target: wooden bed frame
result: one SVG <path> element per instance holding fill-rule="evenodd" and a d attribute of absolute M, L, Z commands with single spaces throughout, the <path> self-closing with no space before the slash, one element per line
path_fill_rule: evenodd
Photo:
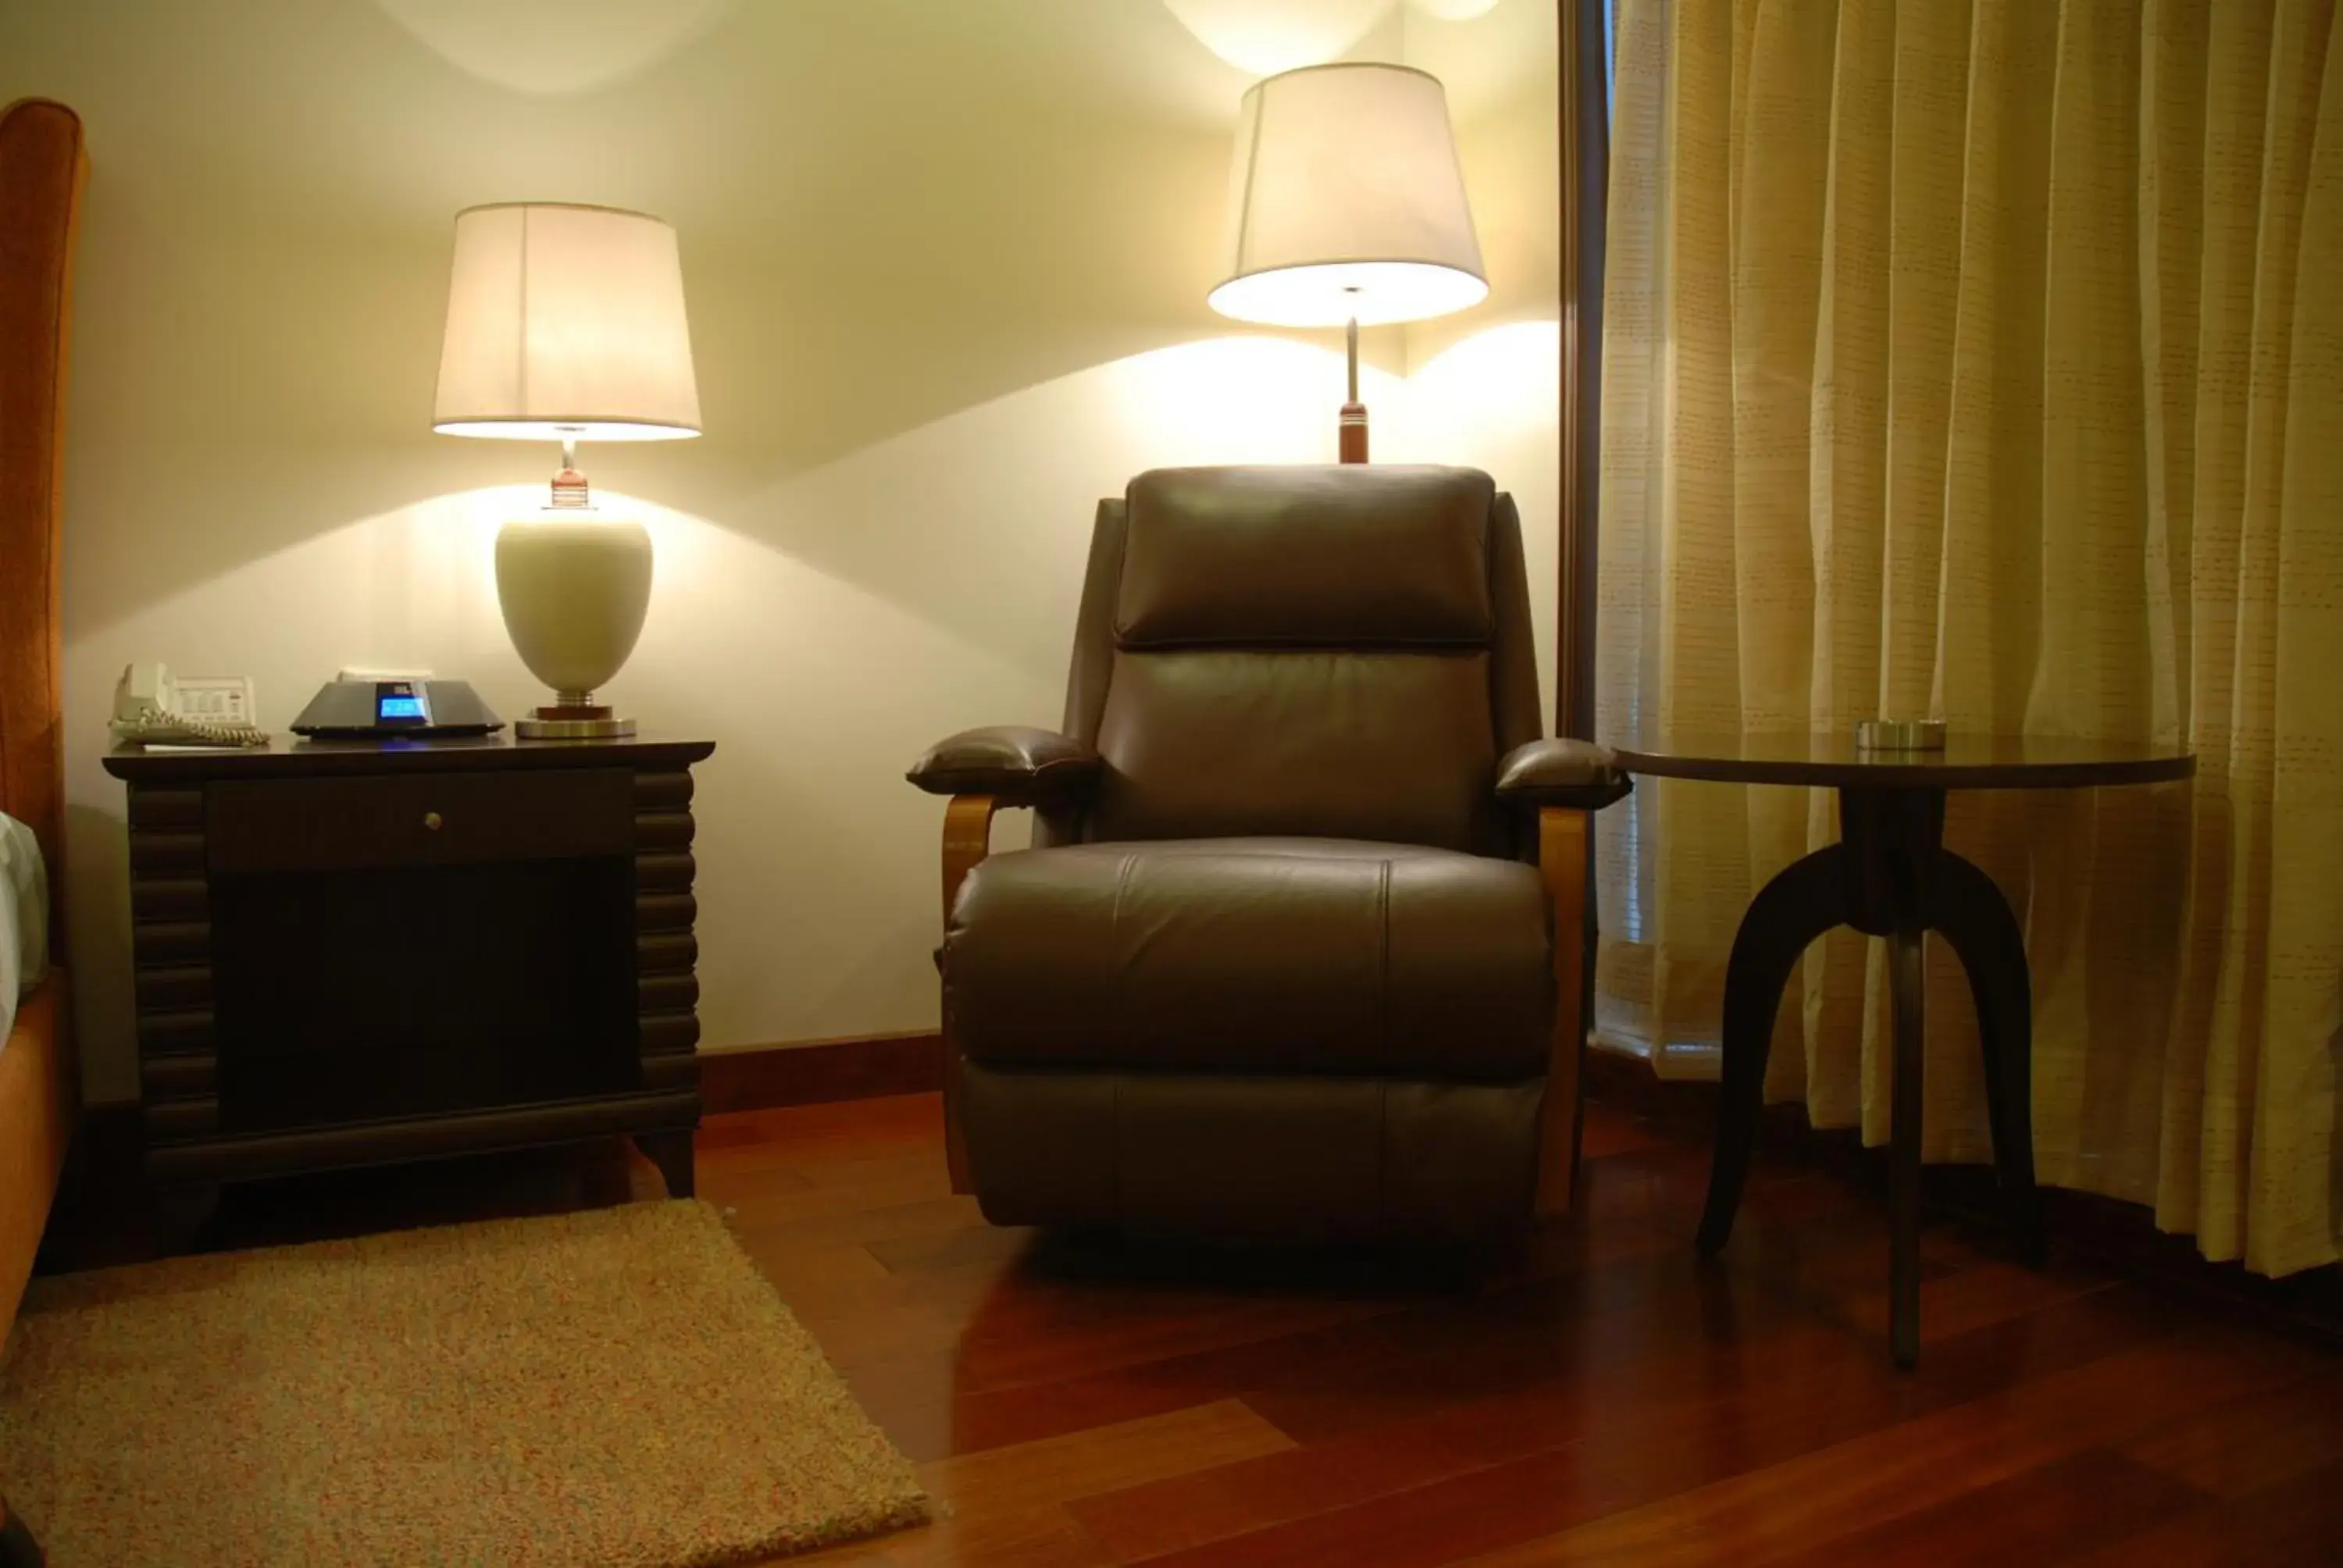
<path fill-rule="evenodd" d="M 63 947 L 64 793 L 60 682 L 59 548 L 63 415 L 74 252 L 87 164 L 79 118 L 63 105 L 28 98 L 0 110 L 0 810 L 32 826 L 47 865 L 51 901 L 49 928 L 53 958 Z M 11 1326 L 52 1205 L 79 1108 L 79 1077 L 70 1034 L 66 977 L 60 964 L 23 1001 L 0 1058 L 0 1336 Z M 0 1500 L 0 1566 L 39 1562 L 29 1533 Z"/>

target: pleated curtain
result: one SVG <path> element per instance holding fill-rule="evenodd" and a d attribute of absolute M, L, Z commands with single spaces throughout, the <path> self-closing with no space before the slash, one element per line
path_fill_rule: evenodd
<path fill-rule="evenodd" d="M 2264 0 L 1618 0 L 1604 347 L 1597 734 L 1746 729 L 1845 731 L 1863 718 L 1936 716 L 1967 732 L 2187 740 L 2200 759 L 2191 784 L 2079 791 L 1955 793 L 1946 839 L 1996 879 L 2025 926 L 2035 988 L 2034 1137 L 2043 1181 L 2144 1203 L 2211 1257 L 2277 1274 L 2335 1261 L 2343 1191 L 2337 1082 L 2343 1029 L 2343 52 L 2330 2 Z M 1648 779 L 1599 821 L 1598 1034 L 1606 1045 L 1647 1055 L 1664 1077 L 1714 1075 L 1725 957 L 1747 900 L 1773 872 L 1837 835 L 1827 792 Z M 1889 1050 L 1883 946 L 1842 930 L 1810 949 L 1779 1017 L 1766 1092 L 1876 1143 L 1887 1134 Z M 1926 1045 L 1926 1157 L 1984 1161 L 1990 1150 L 1973 1013 L 1955 958 L 1931 940 Z"/>

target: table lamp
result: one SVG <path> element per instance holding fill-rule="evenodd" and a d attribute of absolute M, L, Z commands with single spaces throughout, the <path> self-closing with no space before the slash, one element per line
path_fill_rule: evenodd
<path fill-rule="evenodd" d="M 641 521 L 594 508 L 575 452 L 579 440 L 664 440 L 699 436 L 700 421 L 675 233 L 663 220 L 636 212 L 568 204 L 498 204 L 459 212 L 433 428 L 455 436 L 560 442 L 561 460 L 546 508 L 506 522 L 496 542 L 497 583 L 504 621 L 522 661 L 556 696 L 515 725 L 522 739 L 602 739 L 633 734 L 634 723 L 595 703 L 594 693 L 622 668 L 640 632 L 652 580 L 652 544 Z"/>
<path fill-rule="evenodd" d="M 1367 414 L 1358 397 L 1358 327 L 1442 316 L 1479 303 L 1488 289 L 1440 81 L 1425 73 L 1403 66 L 1363 62 L 1304 67 L 1261 80 L 1244 96 L 1236 139 L 1227 230 L 1228 276 L 1208 297 L 1213 309 L 1238 319 L 1282 327 L 1347 327 L 1348 399 L 1340 416 L 1339 453 L 1346 464 L 1367 461 Z"/>

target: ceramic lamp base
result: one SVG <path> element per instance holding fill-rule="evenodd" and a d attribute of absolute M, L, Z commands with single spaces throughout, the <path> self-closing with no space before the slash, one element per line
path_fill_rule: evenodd
<path fill-rule="evenodd" d="M 526 666 L 555 691 L 555 701 L 516 721 L 515 734 L 524 739 L 605 739 L 633 735 L 635 723 L 593 702 L 593 691 L 615 675 L 631 652 L 648 608 L 653 558 L 648 533 L 637 519 L 607 518 L 583 508 L 552 509 L 507 523 L 498 538 L 496 557 L 499 602 L 508 632 Z"/>

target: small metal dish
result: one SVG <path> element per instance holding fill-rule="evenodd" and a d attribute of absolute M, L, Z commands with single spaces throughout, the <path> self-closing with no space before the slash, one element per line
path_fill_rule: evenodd
<path fill-rule="evenodd" d="M 1946 743 L 1946 724 L 1940 720 L 1909 719 L 1875 719 L 1860 721 L 1856 727 L 1856 744 L 1859 750 L 1883 752 L 1926 752 L 1944 750 Z"/>

